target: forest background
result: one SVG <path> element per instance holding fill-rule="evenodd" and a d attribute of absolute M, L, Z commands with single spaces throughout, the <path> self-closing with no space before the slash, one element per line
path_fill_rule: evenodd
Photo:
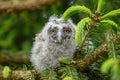
<path fill-rule="evenodd" d="M 91 9 L 91 11 L 95 12 L 96 8 L 97 8 L 98 0 L 50 0 L 52 1 L 46 0 L 42 0 L 44 1 L 38 0 L 38 2 L 35 2 L 35 0 L 23 0 L 25 1 L 17 0 L 10 0 L 12 1 L 4 0 L 0 0 L 0 65 L 1 63 L 0 67 L 1 73 L 3 70 L 5 65 L 10 66 L 11 69 L 14 70 L 26 70 L 33 69 L 29 61 L 29 55 L 31 54 L 30 52 L 33 44 L 34 38 L 36 33 L 40 32 L 51 15 L 55 15 L 59 17 L 61 17 L 64 12 L 70 7 L 76 5 L 83 5 Z M 110 54 L 106 56 L 101 60 L 94 64 L 83 72 L 87 77 L 86 77 L 82 80 L 108 80 L 110 79 L 110 75 L 105 75 L 101 74 L 100 70 L 101 64 L 107 57 L 112 55 Z M 105 4 L 102 9 L 102 13 L 103 15 L 113 10 L 119 9 L 120 7 L 120 0 L 105 0 Z M 71 16 L 72 19 L 75 24 L 77 24 L 80 20 L 86 16 L 80 13 L 76 13 L 76 15 Z M 96 44 L 93 46 L 97 47 L 102 43 L 105 41 L 101 39 L 99 40 L 95 39 L 92 41 Z M 120 28 L 120 16 L 114 18 L 113 19 L 118 25 Z M 116 52 L 117 52 L 117 55 L 120 55 L 120 42 L 118 45 L 119 47 Z M 90 51 L 87 51 L 83 53 L 87 53 Z M 99 34 L 103 35 L 102 32 Z M 97 76 L 96 79 L 93 77 Z M 85 54 L 81 54 L 82 56 Z M 98 41 L 102 40 L 101 41 L 101 42 Z M 23 63 L 22 65 L 20 64 Z"/>

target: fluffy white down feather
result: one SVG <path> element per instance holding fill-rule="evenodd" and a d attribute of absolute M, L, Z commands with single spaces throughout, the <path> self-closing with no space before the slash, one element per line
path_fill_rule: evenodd
<path fill-rule="evenodd" d="M 60 66 L 60 64 L 58 60 L 59 58 L 72 59 L 76 48 L 75 39 L 74 40 L 75 30 L 75 26 L 71 20 L 69 20 L 66 22 L 63 21 L 62 18 L 57 18 L 52 16 L 46 24 L 41 33 L 38 33 L 35 38 L 35 41 L 32 48 L 31 61 L 33 65 L 38 72 L 42 72 L 42 71 L 51 67 L 55 68 Z M 52 25 L 56 24 L 51 21 L 56 20 L 57 20 L 62 27 L 63 23 L 63 22 L 68 24 L 65 25 L 69 24 L 69 25 L 72 29 L 72 33 L 73 33 L 71 38 L 68 40 L 63 41 L 63 43 L 62 44 L 58 44 L 53 42 L 49 40 L 47 33 L 48 28 L 51 24 Z"/>

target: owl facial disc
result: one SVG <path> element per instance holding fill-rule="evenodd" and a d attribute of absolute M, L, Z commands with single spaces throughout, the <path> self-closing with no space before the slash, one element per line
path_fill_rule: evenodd
<path fill-rule="evenodd" d="M 62 44 L 63 41 L 66 41 L 70 39 L 72 35 L 72 31 L 70 27 L 69 26 L 59 25 L 54 25 L 50 27 L 48 31 L 49 39 L 53 42 L 60 44 Z"/>

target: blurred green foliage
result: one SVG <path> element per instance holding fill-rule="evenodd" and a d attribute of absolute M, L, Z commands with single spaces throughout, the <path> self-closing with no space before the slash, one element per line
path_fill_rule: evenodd
<path fill-rule="evenodd" d="M 57 15 L 58 17 L 62 16 L 62 15 L 66 9 L 67 9 L 71 6 L 76 5 L 84 5 L 89 8 L 90 8 L 92 12 L 96 12 L 95 11 L 97 7 L 97 4 L 98 0 L 67 0 L 65 1 L 60 3 L 54 4 L 47 6 L 44 7 L 40 9 L 37 9 L 29 11 L 25 11 L 18 13 L 4 13 L 0 14 L 0 51 L 4 50 L 19 51 L 30 51 L 31 48 L 34 40 L 35 34 L 41 31 L 45 24 L 48 20 L 48 18 L 52 15 Z M 84 71 L 83 71 L 90 80 L 109 80 L 110 78 L 105 79 L 107 78 L 105 77 L 109 77 L 112 75 L 103 76 L 100 72 L 100 68 L 102 61 L 109 57 L 107 56 L 106 56 L 101 60 L 100 60 L 94 64 L 93 64 L 88 68 Z M 93 30 L 93 32 L 88 36 L 93 37 L 91 41 L 93 41 L 95 45 L 93 46 L 96 47 L 102 43 L 104 42 L 105 36 L 102 36 L 103 31 L 97 28 Z M 102 11 L 103 14 L 102 15 L 107 13 L 113 10 L 120 8 L 120 0 L 106 0 L 106 4 L 102 7 L 104 7 Z M 75 24 L 79 22 L 80 20 L 86 16 L 87 15 L 83 15 L 80 13 L 76 13 L 76 15 L 74 15 L 71 17 L 73 21 Z M 116 54 L 120 55 L 120 43 L 114 43 L 115 51 Z M 115 17 L 117 18 L 111 19 L 113 20 L 120 26 L 120 17 Z M 109 52 L 109 54 L 108 54 L 110 58 L 113 57 L 113 52 Z M 23 69 L 26 69 L 26 67 L 30 67 L 29 66 L 28 64 L 23 66 Z M 14 68 L 18 69 L 16 65 L 12 65 L 15 66 L 11 68 L 15 69 Z M 112 51 L 113 46 L 110 46 L 109 49 L 110 50 Z M 101 35 L 99 39 L 97 40 L 98 35 Z M 68 76 L 67 78 L 70 78 L 68 74 L 66 75 Z M 106 27 L 104 27 L 100 29 L 104 29 Z M 85 52 L 90 52 L 90 50 L 89 50 Z M 65 76 L 65 80 L 66 80 L 66 78 Z M 80 56 L 82 55 L 81 53 Z M 0 68 L 1 70 L 1 65 Z M 31 70 L 31 65 L 30 68 Z M 75 69 L 70 69 L 73 70 Z M 97 35 L 96 33 L 97 31 Z M 94 75 L 91 75 L 92 74 Z"/>
<path fill-rule="evenodd" d="M 2 14 L 0 16 L 0 49 L 3 50 L 11 50 L 16 51 L 21 50 L 26 51 L 30 50 L 31 46 L 32 46 L 32 42 L 34 41 L 35 34 L 41 31 L 42 28 L 47 21 L 49 17 L 50 16 L 54 14 L 57 15 L 61 15 L 64 10 L 62 6 L 63 5 L 65 4 L 59 3 L 56 4 L 54 4 L 50 6 L 44 7 L 44 8 L 31 11 L 25 11 L 20 13 L 16 13 Z"/>

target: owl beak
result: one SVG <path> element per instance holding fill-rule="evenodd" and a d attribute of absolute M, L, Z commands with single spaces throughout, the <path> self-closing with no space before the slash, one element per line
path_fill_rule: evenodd
<path fill-rule="evenodd" d="M 60 37 L 58 37 L 58 42 L 61 43 L 62 42 L 62 38 Z"/>
<path fill-rule="evenodd" d="M 61 43 L 62 43 L 62 36 L 61 32 L 58 32 L 58 42 Z"/>

